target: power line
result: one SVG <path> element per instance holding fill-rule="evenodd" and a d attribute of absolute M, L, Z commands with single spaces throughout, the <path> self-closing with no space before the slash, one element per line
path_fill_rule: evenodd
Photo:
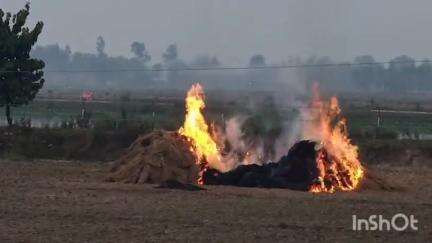
<path fill-rule="evenodd" d="M 287 69 L 310 68 L 344 67 L 363 66 L 387 65 L 389 64 L 409 64 L 428 63 L 432 63 L 432 60 L 426 59 L 422 60 L 403 61 L 397 62 L 393 61 L 379 62 L 347 63 L 317 64 L 305 64 L 283 65 L 259 66 L 233 66 L 211 67 L 197 67 L 175 68 L 146 69 L 142 68 L 136 69 L 76 69 L 69 70 L 65 69 L 49 70 L 44 70 L 45 73 L 104 73 L 127 72 L 171 72 L 194 71 L 223 71 L 250 70 L 264 70 Z M 4 71 L 0 71 L 0 73 L 28 73 L 29 71 L 22 70 L 20 71 L 6 70 Z"/>

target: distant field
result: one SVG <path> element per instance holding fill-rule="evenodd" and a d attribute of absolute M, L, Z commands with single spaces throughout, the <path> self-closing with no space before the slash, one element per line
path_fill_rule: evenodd
<path fill-rule="evenodd" d="M 110 121 L 119 122 L 123 120 L 156 124 L 159 128 L 174 127 L 181 124 L 184 112 L 184 92 L 173 92 L 146 94 L 131 94 L 127 100 L 122 100 L 119 94 L 112 94 L 106 97 L 101 94 L 95 101 L 83 103 L 79 98 L 79 93 L 61 93 L 50 96 L 42 96 L 29 105 L 13 109 L 13 114 L 16 120 L 24 117 L 32 119 L 33 124 L 40 127 L 45 125 L 58 126 L 63 122 L 79 116 L 83 108 L 92 113 L 91 119 L 95 121 Z M 432 134 L 432 98 L 416 98 L 412 97 L 371 99 L 366 96 L 362 97 L 341 95 L 341 102 L 344 114 L 348 119 L 349 128 L 353 136 L 365 135 L 365 133 L 375 133 L 377 124 L 377 113 L 371 110 L 380 109 L 427 112 L 425 113 L 382 113 L 380 124 L 383 133 L 403 134 Z M 208 97 L 206 113 L 209 119 L 217 123 L 222 123 L 222 117 L 227 118 L 233 115 L 254 113 L 262 101 L 275 94 L 267 92 L 248 93 L 234 92 L 214 92 L 209 92 Z M 306 101 L 304 97 L 299 100 L 287 101 L 280 101 L 280 97 L 276 95 L 275 101 L 282 118 L 286 121 L 293 120 L 297 115 L 296 111 L 300 103 Z M 5 122 L 4 112 L 0 112 L 0 121 Z"/>
<path fill-rule="evenodd" d="M 383 112 L 381 115 L 380 127 L 387 131 L 391 131 L 397 133 L 405 133 L 407 132 L 412 133 L 416 132 L 421 133 L 432 133 L 432 114 L 399 113 L 387 113 Z M 348 120 L 350 129 L 354 133 L 356 133 L 369 130 L 370 131 L 374 130 L 377 125 L 378 116 L 377 112 L 372 111 L 365 108 L 366 109 L 347 109 L 344 113 Z"/>
<path fill-rule="evenodd" d="M 37 162 L 16 162 L 0 161 L 0 242 L 141 242 L 145 241 L 244 242 L 302 242 L 307 241 L 360 242 L 428 242 L 432 237 L 432 180 L 430 168 L 416 167 L 371 167 L 374 171 L 393 185 L 403 186 L 395 191 L 385 191 L 375 188 L 365 188 L 357 192 L 315 195 L 310 193 L 276 189 L 253 189 L 216 186 L 206 187 L 208 191 L 190 192 L 162 189 L 154 189 L 152 185 L 127 185 L 102 182 L 108 168 L 106 164 L 53 161 Z M 364 231 L 356 232 L 352 230 L 352 215 L 356 214 L 360 218 L 365 218 L 372 214 L 381 214 L 388 218 L 399 212 L 415 215 L 419 222 L 419 231 L 391 232 Z"/>

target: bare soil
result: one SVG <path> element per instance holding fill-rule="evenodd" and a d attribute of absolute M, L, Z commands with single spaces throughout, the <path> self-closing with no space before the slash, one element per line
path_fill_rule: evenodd
<path fill-rule="evenodd" d="M 277 189 L 242 188 L 208 186 L 206 191 L 193 192 L 165 189 L 157 189 L 152 185 L 137 185 L 103 182 L 109 168 L 108 164 L 59 161 L 40 161 L 34 162 L 0 161 L 0 242 L 160 242 L 186 241 L 201 242 L 296 242 L 310 241 L 359 242 L 432 242 L 432 169 L 424 167 L 399 167 L 379 166 L 371 167 L 374 171 L 389 182 L 400 187 L 395 191 L 386 191 L 370 187 L 355 192 L 328 194 L 317 194 Z M 372 214 L 382 214 L 386 219 L 398 213 L 413 214 L 419 221 L 419 231 L 408 230 L 403 232 L 352 231 L 352 214 L 364 219 Z"/>

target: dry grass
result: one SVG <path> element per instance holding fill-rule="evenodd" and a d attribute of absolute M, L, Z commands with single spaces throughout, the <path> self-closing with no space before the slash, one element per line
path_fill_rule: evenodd
<path fill-rule="evenodd" d="M 87 164 L 67 162 L 15 162 L 1 161 L 0 166 L 0 242 L 116 242 L 171 241 L 263 242 L 334 241 L 339 242 L 372 241 L 426 242 L 432 240 L 432 168 L 400 167 L 373 167 L 376 172 L 391 182 L 397 183 L 405 188 L 393 192 L 367 189 L 358 192 L 314 195 L 309 193 L 272 189 L 257 189 L 226 187 L 208 187 L 207 191 L 191 192 L 162 189 L 154 189 L 152 185 L 128 185 L 102 182 L 107 172 L 107 166 L 95 163 Z M 391 232 L 355 232 L 351 230 L 353 213 L 363 218 L 373 214 L 382 214 L 388 218 L 399 212 L 415 215 L 419 220 L 419 231 Z"/>

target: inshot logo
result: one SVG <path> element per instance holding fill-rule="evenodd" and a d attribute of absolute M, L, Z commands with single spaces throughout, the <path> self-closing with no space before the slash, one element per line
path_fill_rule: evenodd
<path fill-rule="evenodd" d="M 357 218 L 357 214 L 352 216 L 352 226 L 354 231 L 360 231 L 364 230 L 369 231 L 377 231 L 375 230 L 382 231 L 386 230 L 388 231 L 392 230 L 399 231 L 404 231 L 410 229 L 416 231 L 418 230 L 418 220 L 412 215 L 408 216 L 401 213 L 399 213 L 394 215 L 391 219 L 387 219 L 380 215 L 370 215 L 368 219 L 361 219 Z"/>

